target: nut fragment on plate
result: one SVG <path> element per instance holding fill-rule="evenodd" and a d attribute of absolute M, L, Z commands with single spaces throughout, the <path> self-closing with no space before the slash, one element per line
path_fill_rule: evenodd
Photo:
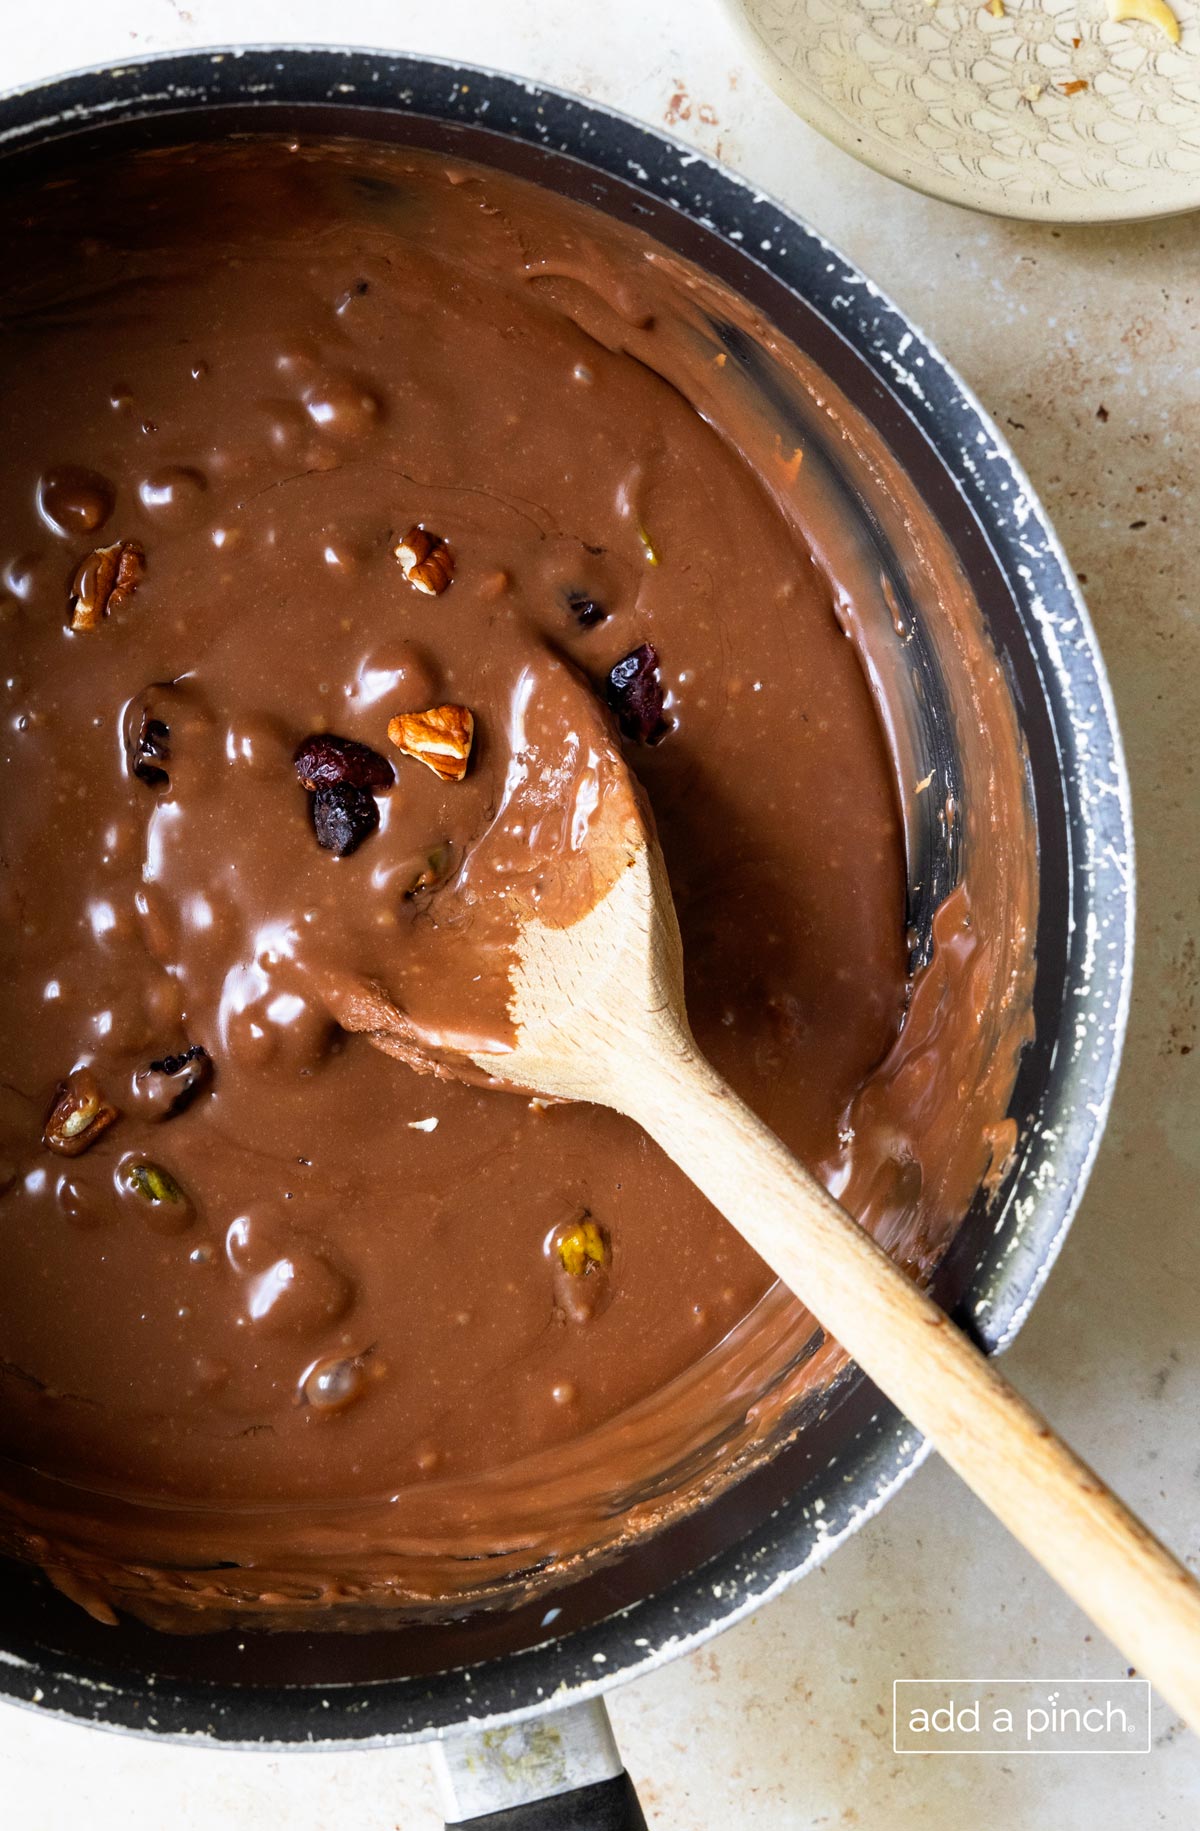
<path fill-rule="evenodd" d="M 400 714 L 392 718 L 388 727 L 389 740 L 405 754 L 422 762 L 444 780 L 461 781 L 467 773 L 474 734 L 474 717 L 466 706 L 448 704 L 433 707 L 421 712 Z"/>
<path fill-rule="evenodd" d="M 71 629 L 76 632 L 95 630 L 103 616 L 122 607 L 145 574 L 145 557 L 143 549 L 137 542 L 122 541 L 95 550 L 83 560 L 77 570 L 71 587 L 72 603 Z"/>
<path fill-rule="evenodd" d="M 1181 43 L 1181 28 L 1178 20 L 1165 0 L 1108 0 L 1108 11 L 1110 19 L 1116 23 L 1139 22 L 1158 27 L 1173 44 Z"/>
<path fill-rule="evenodd" d="M 106 1101 L 93 1074 L 87 1069 L 80 1069 L 58 1087 L 53 1105 L 44 1126 L 43 1143 L 50 1149 L 67 1156 L 76 1156 L 86 1151 L 119 1116 L 118 1110 Z"/>
<path fill-rule="evenodd" d="M 395 557 L 400 563 L 407 581 L 426 595 L 438 595 L 450 585 L 454 571 L 453 555 L 447 542 L 417 524 L 412 527 L 394 549 Z"/>

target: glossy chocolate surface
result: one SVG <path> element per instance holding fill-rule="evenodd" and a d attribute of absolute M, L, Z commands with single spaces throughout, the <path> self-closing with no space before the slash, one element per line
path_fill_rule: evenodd
<path fill-rule="evenodd" d="M 883 629 L 864 531 L 730 363 L 715 317 L 773 348 L 770 330 L 687 264 L 601 217 L 484 169 L 405 151 L 277 141 L 140 155 L 9 201 L 0 441 L 0 577 L 8 700 L 4 730 L 3 1277 L 0 1331 L 8 1542 L 101 1614 L 116 1604 L 168 1625 L 454 1607 L 538 1590 L 690 1505 L 766 1449 L 838 1362 L 737 1238 L 635 1129 L 615 1116 L 416 1075 L 339 1027 L 345 985 L 374 984 L 418 1022 L 503 1046 L 503 957 L 473 946 L 468 888 L 520 763 L 528 688 L 565 660 L 606 696 L 613 669 L 651 644 L 663 693 L 661 719 L 626 719 L 626 750 L 654 807 L 683 927 L 692 1025 L 720 1071 L 916 1273 L 928 1272 L 1009 1135 L 1004 1112 L 1028 1018 L 1034 858 L 1010 705 L 967 586 L 924 506 L 832 388 L 786 348 L 772 350 L 823 438 L 837 437 L 906 558 L 909 588 L 941 627 L 963 750 L 961 880 L 937 914 L 934 959 L 911 981 L 904 870 L 913 805 L 940 785 L 908 776 L 902 611 Z M 395 773 L 366 789 L 378 821 L 344 856 L 320 845 L 296 747 L 323 731 L 369 746 Z M 449 781 L 388 743 L 390 720 L 443 704 L 470 708 L 475 729 L 466 775 Z M 119 1116 L 75 1155 L 42 1142 L 58 1087 L 85 1073 Z M 69 627 L 94 553 L 121 542 L 141 550 L 144 570 L 87 629 Z M 448 543 L 454 573 L 443 591 L 415 590 L 394 550 L 413 526 Z M 588 1220 L 603 1239 L 604 1264 L 572 1276 L 559 1244 Z"/>

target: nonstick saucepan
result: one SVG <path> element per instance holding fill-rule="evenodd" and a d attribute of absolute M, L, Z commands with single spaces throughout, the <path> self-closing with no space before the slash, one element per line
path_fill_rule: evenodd
<path fill-rule="evenodd" d="M 1003 437 L 917 329 L 847 261 L 798 218 L 695 150 L 589 102 L 488 71 L 393 54 L 294 47 L 195 52 L 88 71 L 0 97 L 0 176 L 7 184 L 36 164 L 68 169 L 121 140 L 152 144 L 235 132 L 297 130 L 404 142 L 491 163 L 637 225 L 734 288 L 827 371 L 892 448 L 941 522 L 974 588 L 1012 690 L 1027 760 L 1040 857 L 1034 1043 L 1025 1051 L 1010 1109 L 1020 1139 L 1001 1190 L 969 1213 L 936 1276 L 936 1295 L 989 1351 L 1010 1342 L 1042 1286 L 1077 1205 L 1098 1146 L 1117 1068 L 1131 975 L 1133 889 L 1128 787 L 1103 664 L 1081 599 L 1057 539 Z M 23 1565 L 0 1563 L 0 1696 L 72 1721 L 199 1745 L 331 1750 L 440 1737 L 449 1818 L 499 1827 L 629 1828 L 643 1821 L 604 1716 L 602 1692 L 702 1643 L 807 1573 L 884 1504 L 925 1455 L 921 1438 L 862 1377 L 851 1373 L 780 1450 L 711 1502 L 548 1600 L 442 1627 L 420 1623 L 372 1633 L 162 1635 L 132 1623 L 102 1627 Z M 909 835 L 910 921 L 918 957 L 955 868 L 943 826 Z M 953 778 L 954 734 L 929 677 L 917 739 Z"/>

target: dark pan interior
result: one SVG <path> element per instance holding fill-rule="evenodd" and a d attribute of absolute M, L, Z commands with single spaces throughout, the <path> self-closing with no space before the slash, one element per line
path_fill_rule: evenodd
<path fill-rule="evenodd" d="M 0 130 L 10 133 L 4 176 L 89 156 L 93 148 L 255 130 L 348 133 L 441 149 L 493 164 L 632 222 L 735 288 L 823 367 L 885 438 L 943 525 L 977 594 L 1013 692 L 1026 749 L 1041 852 L 1035 1044 L 1025 1053 L 1011 1107 L 1023 1141 L 997 1206 L 969 1214 L 938 1274 L 937 1294 L 990 1347 L 1002 1342 L 1021 1319 L 1065 1229 L 1095 1147 L 1119 1048 L 1129 964 L 1129 842 L 1120 753 L 1094 642 L 1062 557 L 1004 446 L 920 336 L 816 235 L 706 161 L 602 110 L 481 72 L 370 54 L 290 51 L 159 59 L 0 102 Z M 442 1629 L 412 1626 L 372 1634 L 170 1638 L 133 1625 L 103 1629 L 23 1567 L 0 1566 L 0 1692 L 84 1719 L 161 1733 L 243 1742 L 352 1742 L 421 1734 L 456 1720 L 534 1708 L 564 1685 L 577 1693 L 646 1666 L 666 1642 L 698 1639 L 804 1569 L 893 1489 L 919 1453 L 917 1437 L 861 1376 L 845 1380 L 791 1446 L 714 1502 L 599 1573 L 535 1606 Z M 932 912 L 958 869 L 937 822 L 918 836 L 909 859 L 916 955 L 926 952 Z M 954 775 L 954 739 L 932 649 L 925 644 L 925 746 L 945 775 Z M 923 365 L 920 409 L 890 386 L 880 352 L 904 332 Z M 1085 916 L 1100 912 L 1100 973 L 1083 959 Z M 1087 1052 L 1067 1046 L 1084 998 L 1096 1012 Z M 1079 632 L 1073 643 L 1047 639 L 1046 616 Z M 85 113 L 98 99 L 119 103 L 98 129 Z M 1051 1196 L 1046 1197 L 1047 1123 L 1054 1127 Z M 736 360 L 755 362 L 730 327 L 726 343 Z M 987 459 L 964 467 L 960 455 L 987 441 Z M 1106 802 L 1096 789 L 1097 771 L 1118 786 Z M 1041 1178 L 1040 1206 L 1026 1199 Z"/>

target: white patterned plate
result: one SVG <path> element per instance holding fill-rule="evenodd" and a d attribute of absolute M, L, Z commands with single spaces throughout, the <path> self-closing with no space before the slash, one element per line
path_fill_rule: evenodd
<path fill-rule="evenodd" d="M 1165 215 L 1200 207 L 1200 0 L 1171 0 L 1183 37 L 1177 47 L 1154 25 L 1111 22 L 1105 0 L 1004 0 L 1002 17 L 970 0 L 723 0 L 755 62 L 787 103 L 835 143 L 888 175 L 935 196 L 997 214 L 1062 222 L 1117 221 Z"/>

